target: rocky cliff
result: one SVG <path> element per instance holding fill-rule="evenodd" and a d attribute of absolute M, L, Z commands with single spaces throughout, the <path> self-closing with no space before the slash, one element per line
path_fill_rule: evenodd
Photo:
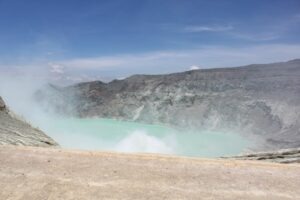
<path fill-rule="evenodd" d="M 287 163 L 285 164 L 294 163 L 300 163 L 300 148 L 293 148 L 291 149 L 283 149 L 276 151 L 258 152 L 254 153 L 246 154 L 230 157 L 222 157 L 225 158 L 241 160 L 251 160 L 264 161 L 280 163 Z"/>
<path fill-rule="evenodd" d="M 135 75 L 123 80 L 115 80 L 109 83 L 104 83 L 99 81 L 83 83 L 63 88 L 51 86 L 36 93 L 36 98 L 44 107 L 53 111 L 83 117 L 100 117 L 156 123 L 165 123 L 181 128 L 191 128 L 215 130 L 229 132 L 234 132 L 256 139 L 262 143 L 256 149 L 274 149 L 300 147 L 300 59 L 287 62 L 267 64 L 256 64 L 242 67 L 195 70 L 186 72 L 163 75 Z"/>
<path fill-rule="evenodd" d="M 33 127 L 16 116 L 7 108 L 2 98 L 0 96 L 0 145 L 7 144 L 15 145 L 30 146 L 37 146 L 48 147 L 55 146 L 59 145 L 56 142 L 46 135 L 41 131 Z"/>

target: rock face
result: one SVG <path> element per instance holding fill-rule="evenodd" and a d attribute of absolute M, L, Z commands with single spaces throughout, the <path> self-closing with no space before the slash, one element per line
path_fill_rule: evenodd
<path fill-rule="evenodd" d="M 4 111 L 6 108 L 6 106 L 1 96 L 0 99 L 0 111 Z"/>
<path fill-rule="evenodd" d="M 298 147 L 300 146 L 300 59 L 287 62 L 268 64 L 258 64 L 241 67 L 197 70 L 164 75 L 135 75 L 123 80 L 115 80 L 109 83 L 104 83 L 99 81 L 83 83 L 63 88 L 52 86 L 36 93 L 36 98 L 45 108 L 66 114 L 74 115 L 82 117 L 100 117 L 156 123 L 164 123 L 184 128 L 208 129 L 229 132 L 234 132 L 257 139 L 257 141 L 262 141 L 261 145 L 255 148 L 263 150 Z"/>
<path fill-rule="evenodd" d="M 238 156 L 231 157 L 231 158 L 239 160 L 253 160 L 266 161 L 280 163 L 300 163 L 300 148 L 296 148 L 292 149 L 284 149 L 277 151 L 272 151 L 255 153 L 247 154 L 242 155 Z"/>
<path fill-rule="evenodd" d="M 46 135 L 41 131 L 33 127 L 27 123 L 17 118 L 9 111 L 1 97 L 0 98 L 0 145 L 7 144 L 15 145 L 30 146 L 35 146 L 48 147 L 55 146 L 59 145 L 56 142 Z"/>

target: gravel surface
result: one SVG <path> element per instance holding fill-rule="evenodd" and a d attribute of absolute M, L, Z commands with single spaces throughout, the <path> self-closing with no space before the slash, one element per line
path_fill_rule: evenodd
<path fill-rule="evenodd" d="M 197 159 L 149 154 L 127 154 L 103 152 L 55 149 L 55 148 L 0 146 L 0 199 L 10 200 L 15 199 L 26 199 L 30 200 L 53 199 L 90 199 L 131 199 L 205 199 L 266 199 L 300 199 L 300 165 L 294 164 L 289 165 L 254 161 L 250 161 L 202 159 Z"/>

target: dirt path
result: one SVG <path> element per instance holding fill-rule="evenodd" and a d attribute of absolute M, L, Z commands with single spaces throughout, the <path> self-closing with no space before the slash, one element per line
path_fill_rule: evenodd
<path fill-rule="evenodd" d="M 204 159 L 192 159 L 176 157 L 160 156 L 148 154 L 122 154 L 101 152 L 81 151 L 27 147 L 0 146 L 0 200 L 19 199 L 37 200 L 50 199 L 81 199 L 120 199 L 124 200 L 141 199 L 242 199 L 300 199 L 300 165 L 292 165 L 276 164 L 251 161 L 214 160 Z"/>

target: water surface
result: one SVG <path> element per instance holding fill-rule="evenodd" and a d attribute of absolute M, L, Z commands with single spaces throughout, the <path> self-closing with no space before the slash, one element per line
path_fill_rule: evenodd
<path fill-rule="evenodd" d="M 251 144 L 248 141 L 239 135 L 235 134 L 198 130 L 190 131 L 180 131 L 170 127 L 161 125 L 154 125 L 132 122 L 127 122 L 108 119 L 89 119 L 67 118 L 59 118 L 57 119 L 48 119 L 46 123 L 40 124 L 42 129 L 63 147 L 77 149 L 103 150 L 127 152 L 144 152 L 170 154 L 201 157 L 215 157 L 227 155 L 235 155 L 241 152 Z"/>

